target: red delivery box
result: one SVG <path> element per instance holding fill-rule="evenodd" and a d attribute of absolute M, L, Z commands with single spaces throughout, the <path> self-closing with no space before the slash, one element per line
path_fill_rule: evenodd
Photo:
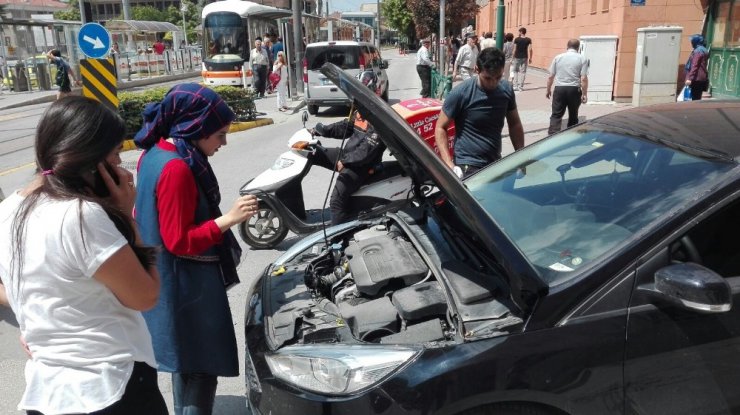
<path fill-rule="evenodd" d="M 433 150 L 439 155 L 439 152 L 436 145 L 434 132 L 439 115 L 442 108 L 443 102 L 437 99 L 431 98 L 419 98 L 402 101 L 393 105 L 392 108 L 403 117 L 406 121 Z M 454 123 L 451 119 L 448 129 L 448 134 L 449 140 L 448 144 L 451 154 L 453 150 L 455 130 Z"/>

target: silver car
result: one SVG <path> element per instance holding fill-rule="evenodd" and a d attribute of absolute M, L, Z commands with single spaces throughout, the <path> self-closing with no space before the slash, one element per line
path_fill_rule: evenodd
<path fill-rule="evenodd" d="M 334 64 L 349 74 L 355 76 L 365 70 L 371 70 L 377 75 L 379 82 L 379 89 L 375 92 L 386 101 L 388 100 L 389 83 L 386 71 L 389 62 L 381 58 L 380 51 L 372 44 L 367 42 L 345 41 L 338 41 L 334 42 L 318 42 L 307 45 L 303 65 L 304 82 L 306 86 L 305 100 L 309 114 L 316 115 L 320 106 L 345 105 L 350 105 L 352 100 L 333 83 L 320 72 L 320 68 L 327 62 Z"/>

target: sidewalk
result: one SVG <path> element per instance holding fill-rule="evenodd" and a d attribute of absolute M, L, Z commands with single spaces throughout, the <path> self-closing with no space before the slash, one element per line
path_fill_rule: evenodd
<path fill-rule="evenodd" d="M 538 68 L 529 67 L 523 91 L 515 93 L 518 110 L 525 131 L 525 145 L 538 141 L 547 136 L 551 111 L 552 100 L 545 98 L 548 72 Z M 606 103 L 587 103 L 580 106 L 579 111 L 579 122 L 633 107 L 630 103 L 622 103 L 608 102 Z M 505 127 L 503 133 L 504 138 L 502 151 L 504 155 L 514 151 L 508 136 L 508 128 Z M 563 120 L 563 129 L 566 129 L 567 117 L 567 110 Z"/>

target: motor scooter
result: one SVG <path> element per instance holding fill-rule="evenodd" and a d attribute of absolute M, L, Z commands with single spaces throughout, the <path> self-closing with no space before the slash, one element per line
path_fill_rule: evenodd
<path fill-rule="evenodd" d="M 239 225 L 239 234 L 248 245 L 256 249 L 266 249 L 273 248 L 283 240 L 289 231 L 299 234 L 308 234 L 331 224 L 329 209 L 305 209 L 302 182 L 314 164 L 311 157 L 321 146 L 320 141 L 305 126 L 309 116 L 305 111 L 302 116 L 303 128 L 292 135 L 288 142 L 290 149 L 279 156 L 271 167 L 243 185 L 240 190 L 240 195 L 253 194 L 257 196 L 259 205 L 256 213 L 248 220 Z M 383 161 L 381 165 L 351 197 L 352 212 L 357 216 L 394 209 L 407 201 L 412 191 L 412 180 L 404 174 L 397 161 Z"/>

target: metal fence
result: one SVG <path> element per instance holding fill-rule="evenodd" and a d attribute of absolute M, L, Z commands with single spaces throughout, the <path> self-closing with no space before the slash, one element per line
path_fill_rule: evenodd
<path fill-rule="evenodd" d="M 440 74 L 437 70 L 433 69 L 432 71 L 431 84 L 431 97 L 439 99 L 444 99 L 452 89 L 452 77 Z"/>

